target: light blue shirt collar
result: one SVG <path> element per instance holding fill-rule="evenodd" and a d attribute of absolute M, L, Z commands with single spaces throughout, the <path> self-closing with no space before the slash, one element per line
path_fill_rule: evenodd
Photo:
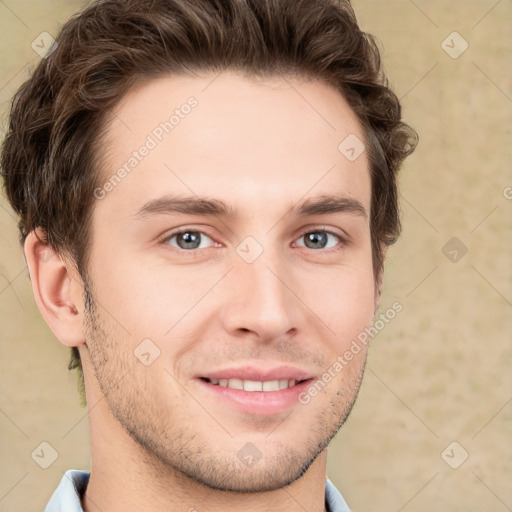
<path fill-rule="evenodd" d="M 90 474 L 88 471 L 74 470 L 68 470 L 64 475 L 59 485 L 52 495 L 50 500 L 47 505 L 45 512 L 84 512 L 81 503 L 81 499 L 86 489 L 89 479 Z M 340 493 L 328 478 L 326 481 L 325 500 L 326 506 L 328 512 L 350 512 L 348 506 Z"/>
<path fill-rule="evenodd" d="M 81 503 L 81 499 L 86 489 L 89 480 L 90 472 L 78 470 L 67 470 L 57 488 L 52 495 L 45 509 L 45 512 L 84 512 Z"/>

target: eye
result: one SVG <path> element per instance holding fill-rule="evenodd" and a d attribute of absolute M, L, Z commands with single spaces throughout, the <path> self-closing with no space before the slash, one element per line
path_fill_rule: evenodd
<path fill-rule="evenodd" d="M 183 251 L 190 252 L 201 249 L 205 249 L 213 246 L 217 243 L 206 234 L 200 231 L 192 229 L 183 229 L 168 235 L 162 242 L 162 243 Z M 305 232 L 300 236 L 295 245 L 314 250 L 322 249 L 327 251 L 336 250 L 346 241 L 339 235 L 324 229 L 317 229 Z"/>
<path fill-rule="evenodd" d="M 188 250 L 203 249 L 209 247 L 208 242 L 213 242 L 213 240 L 205 234 L 199 231 L 189 230 L 183 230 L 171 234 L 163 240 L 164 243 L 183 250 Z"/>
<path fill-rule="evenodd" d="M 315 250 L 316 249 L 334 249 L 343 242 L 342 238 L 338 235 L 322 229 L 306 232 L 298 239 L 297 244 L 300 247 L 304 247 Z"/>

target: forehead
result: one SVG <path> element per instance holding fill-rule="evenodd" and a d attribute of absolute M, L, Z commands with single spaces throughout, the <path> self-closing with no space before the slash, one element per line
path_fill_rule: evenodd
<path fill-rule="evenodd" d="M 236 198 L 240 207 L 257 207 L 262 211 L 270 204 L 293 203 L 307 196 L 337 193 L 354 196 L 369 210 L 370 200 L 370 183 L 367 158 L 364 151 L 358 159 L 347 158 L 345 141 L 358 144 L 357 151 L 363 146 L 364 135 L 356 116 L 340 93 L 326 83 L 279 77 L 259 81 L 233 72 L 200 76 L 168 76 L 146 82 L 132 89 L 119 103 L 110 116 L 102 146 L 102 185 L 117 173 L 122 175 L 110 189 L 101 209 L 108 203 L 113 207 L 134 207 L 161 193 L 209 195 L 231 202 Z"/>

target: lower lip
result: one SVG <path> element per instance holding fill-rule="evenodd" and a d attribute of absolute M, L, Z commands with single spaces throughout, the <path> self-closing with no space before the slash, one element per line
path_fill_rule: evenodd
<path fill-rule="evenodd" d="M 313 379 L 306 380 L 289 388 L 276 391 L 266 392 L 252 392 L 215 385 L 198 378 L 198 382 L 205 391 L 223 401 L 229 403 L 236 408 L 247 414 L 258 415 L 273 415 L 281 413 L 299 403 L 298 398 L 301 393 L 305 391 L 312 384 Z"/>

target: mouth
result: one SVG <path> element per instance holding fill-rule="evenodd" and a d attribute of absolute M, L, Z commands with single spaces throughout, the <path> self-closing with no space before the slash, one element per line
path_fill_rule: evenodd
<path fill-rule="evenodd" d="M 308 388 L 315 378 L 311 373 L 291 367 L 279 367 L 272 369 L 260 369 L 252 367 L 244 367 L 221 370 L 206 375 L 198 376 L 195 380 L 199 385 L 202 393 L 206 394 L 209 400 L 220 401 L 220 406 L 225 409 L 226 405 L 231 408 L 246 415 L 270 416 L 286 412 L 292 408 L 299 405 L 299 395 Z"/>

